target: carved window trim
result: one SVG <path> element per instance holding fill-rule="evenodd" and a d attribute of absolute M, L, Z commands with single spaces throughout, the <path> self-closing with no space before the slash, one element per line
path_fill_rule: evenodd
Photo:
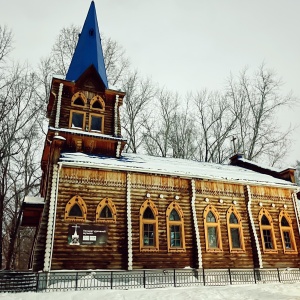
<path fill-rule="evenodd" d="M 274 226 L 272 218 L 270 214 L 267 209 L 263 208 L 262 208 L 259 213 L 258 220 L 259 218 L 259 225 L 261 237 L 261 241 L 264 253 L 278 253 L 276 240 L 274 230 Z M 272 245 L 273 245 L 273 248 L 272 249 L 266 248 L 266 242 L 264 236 L 264 231 L 269 231 Z M 268 219 L 269 225 L 266 225 L 262 224 L 262 219 L 264 215 Z"/>
<path fill-rule="evenodd" d="M 85 126 L 86 118 L 86 113 L 82 111 L 72 110 L 70 110 L 69 124 L 69 128 L 71 129 L 84 130 Z M 82 127 L 78 127 L 72 126 L 73 116 L 74 113 L 78 114 L 83 115 L 83 118 Z"/>
<path fill-rule="evenodd" d="M 89 118 L 89 128 L 91 132 L 97 132 L 104 133 L 104 115 L 100 114 L 98 114 L 90 113 Z M 92 117 L 100 117 L 101 119 L 101 130 L 98 130 L 92 129 Z"/>
<path fill-rule="evenodd" d="M 99 223 L 115 223 L 116 221 L 116 217 L 117 213 L 116 208 L 111 198 L 105 198 L 101 200 L 96 209 L 96 222 Z M 112 215 L 112 217 L 110 218 L 104 218 L 100 216 L 100 215 L 102 211 L 106 206 L 109 208 Z"/>
<path fill-rule="evenodd" d="M 81 107 L 85 107 L 87 102 L 87 99 L 83 92 L 77 92 L 72 96 L 71 100 L 71 104 L 72 106 Z M 84 105 L 78 105 L 74 103 L 79 97 L 82 101 L 83 101 Z"/>
<path fill-rule="evenodd" d="M 67 204 L 66 204 L 64 217 L 65 221 L 74 222 L 84 222 L 86 221 L 87 213 L 87 207 L 83 199 L 78 195 L 76 195 L 69 200 Z M 70 212 L 74 205 L 78 205 L 78 206 L 81 210 L 82 214 L 81 218 L 80 216 L 69 216 Z"/>
<path fill-rule="evenodd" d="M 204 222 L 205 233 L 206 249 L 207 252 L 221 252 L 223 251 L 222 244 L 222 239 L 220 227 L 220 217 L 218 212 L 213 205 L 207 205 L 205 209 L 203 214 Z M 216 237 L 217 247 L 210 247 L 209 238 L 209 228 L 215 228 Z M 212 213 L 214 217 L 216 222 L 207 222 L 207 216 L 210 212 Z"/>
<path fill-rule="evenodd" d="M 240 215 L 234 206 L 230 206 L 230 207 L 227 211 L 227 222 L 228 236 L 230 251 L 232 253 L 239 252 L 243 252 L 245 251 L 245 247 L 244 240 L 242 223 Z M 235 248 L 233 247 L 232 238 L 231 229 L 238 229 L 239 238 L 240 244 L 240 248 Z M 237 224 L 231 223 L 230 222 L 230 218 L 232 213 L 234 214 L 238 222 Z"/>
<path fill-rule="evenodd" d="M 90 109 L 95 110 L 97 110 L 103 112 L 105 111 L 105 103 L 102 97 L 98 95 L 97 95 L 93 97 L 90 102 Z M 95 102 L 99 101 L 97 102 L 99 102 L 102 107 L 103 108 L 94 108 L 93 106 Z"/>
<path fill-rule="evenodd" d="M 292 223 L 292 220 L 289 215 L 285 210 L 282 210 L 279 215 L 279 224 L 282 242 L 283 246 L 283 250 L 285 254 L 296 254 L 298 253 L 296 244 L 294 234 Z M 285 239 L 284 234 L 286 231 L 289 235 L 291 246 L 291 248 L 290 249 L 286 247 Z M 285 218 L 289 225 L 288 226 L 284 226 L 280 223 L 282 223 L 282 219 L 283 217 Z"/>
<path fill-rule="evenodd" d="M 149 199 L 148 199 L 141 205 L 140 212 L 140 251 L 143 252 L 158 252 L 159 250 L 159 246 L 158 225 L 158 210 L 154 203 Z M 144 225 L 153 225 L 154 241 L 154 245 L 152 246 L 148 246 L 144 245 Z M 144 213 L 148 207 L 149 208 L 150 208 L 153 214 L 154 218 L 155 219 L 148 219 L 144 218 Z"/>
<path fill-rule="evenodd" d="M 169 205 L 166 211 L 166 216 L 167 232 L 167 236 L 168 252 L 184 252 L 186 251 L 185 240 L 184 221 L 184 217 L 183 212 L 179 204 L 174 201 L 169 204 Z M 171 227 L 174 226 L 179 227 L 180 239 L 180 243 L 181 243 L 180 247 L 176 246 L 172 247 L 171 244 Z M 170 220 L 170 215 L 173 210 L 174 209 L 175 209 L 180 219 L 181 220 L 173 221 L 175 220 Z"/>

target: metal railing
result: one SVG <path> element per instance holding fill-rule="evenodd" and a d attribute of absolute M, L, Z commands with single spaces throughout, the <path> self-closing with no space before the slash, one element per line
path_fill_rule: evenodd
<path fill-rule="evenodd" d="M 33 291 L 39 292 L 62 291 L 94 290 L 98 289 L 128 289 L 143 288 L 147 289 L 169 287 L 208 286 L 233 285 L 242 284 L 256 284 L 286 282 L 291 283 L 296 282 L 300 282 L 300 269 L 293 269 L 287 268 L 285 269 L 187 269 L 146 270 L 122 271 L 60 271 L 45 273 L 36 273 L 0 272 L 0 292 L 10 292 Z"/>

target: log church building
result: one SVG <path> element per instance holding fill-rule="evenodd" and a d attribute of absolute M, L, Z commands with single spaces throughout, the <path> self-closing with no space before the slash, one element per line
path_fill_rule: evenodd
<path fill-rule="evenodd" d="M 119 269 L 124 270 L 144 269 L 191 268 L 221 269 L 230 268 L 300 268 L 300 232 L 296 193 L 300 190 L 295 184 L 294 169 L 278 170 L 261 166 L 245 159 L 239 154 L 234 155 L 228 165 L 192 161 L 180 159 L 155 157 L 122 152 L 127 141 L 122 137 L 119 110 L 126 96 L 124 92 L 109 88 L 104 61 L 94 2 L 92 1 L 65 79 L 53 77 L 47 110 L 49 124 L 41 162 L 42 171 L 41 198 L 37 199 L 27 198 L 23 205 L 22 226 L 34 226 L 36 230 L 30 266 L 34 271 Z"/>

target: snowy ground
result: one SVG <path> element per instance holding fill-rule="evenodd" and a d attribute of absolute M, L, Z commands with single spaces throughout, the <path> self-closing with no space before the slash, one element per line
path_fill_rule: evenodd
<path fill-rule="evenodd" d="M 165 300 L 172 299 L 180 300 L 195 299 L 220 299 L 224 300 L 228 299 L 233 300 L 271 300 L 283 299 L 286 300 L 295 300 L 300 299 L 300 283 L 288 284 L 279 284 L 255 284 L 247 285 L 210 287 L 208 286 L 181 288 L 144 289 L 130 290 L 103 290 L 89 291 L 67 292 L 37 293 L 27 292 L 29 293 L 4 294 L 0 294 L 0 300 L 37 300 L 41 299 L 46 300 L 97 300 L 101 299 L 118 300 L 134 299 L 143 300 L 152 300 L 161 299 Z"/>

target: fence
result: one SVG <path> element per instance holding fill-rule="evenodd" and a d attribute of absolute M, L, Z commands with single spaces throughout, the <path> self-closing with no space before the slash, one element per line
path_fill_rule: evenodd
<path fill-rule="evenodd" d="M 0 272 L 0 292 L 9 292 L 32 291 L 39 292 L 62 291 L 71 291 L 103 289 L 125 289 L 144 288 L 148 289 L 152 288 L 175 287 L 200 286 L 218 286 L 223 285 L 254 284 L 287 282 L 291 283 L 300 282 L 300 269 L 288 269 L 224 269 L 220 270 L 206 269 L 178 269 L 156 270 L 118 271 L 84 271 L 72 272 L 66 271 L 43 273 Z"/>

